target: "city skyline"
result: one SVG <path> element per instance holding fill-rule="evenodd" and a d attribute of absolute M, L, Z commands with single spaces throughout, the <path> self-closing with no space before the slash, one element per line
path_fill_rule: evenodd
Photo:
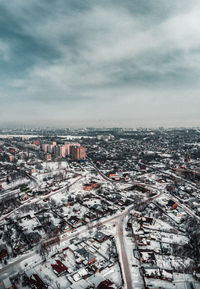
<path fill-rule="evenodd" d="M 1 127 L 27 126 L 80 127 L 154 127 L 199 126 L 200 122 L 199 77 L 200 79 L 199 53 L 200 41 L 197 37 L 200 31 L 200 2 L 195 0 L 189 1 L 170 0 L 165 3 L 160 0 L 156 1 L 117 1 L 65 1 L 61 0 L 51 1 L 32 1 L 17 0 L 10 2 L 1 0 L 0 7 L 0 71 Z"/>

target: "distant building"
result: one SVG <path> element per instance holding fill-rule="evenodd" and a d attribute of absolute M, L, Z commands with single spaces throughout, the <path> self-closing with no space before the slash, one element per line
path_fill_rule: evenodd
<path fill-rule="evenodd" d="M 42 150 L 45 152 L 49 151 L 48 150 L 48 145 L 50 144 L 42 144 Z"/>
<path fill-rule="evenodd" d="M 40 146 L 40 140 L 34 140 L 33 143 L 34 145 L 39 146 Z"/>
<path fill-rule="evenodd" d="M 112 135 L 97 135 L 97 140 L 102 140 L 108 142 L 109 140 L 113 140 L 114 138 L 114 136 Z"/>
<path fill-rule="evenodd" d="M 47 150 L 49 153 L 52 153 L 55 146 L 53 143 L 52 145 L 48 145 Z"/>
<path fill-rule="evenodd" d="M 86 158 L 86 148 L 84 147 L 73 147 L 71 148 L 71 152 L 70 154 L 73 160 L 85 160 Z"/>
<path fill-rule="evenodd" d="M 60 156 L 63 158 L 67 157 L 66 156 L 66 145 L 62 145 L 60 148 Z"/>
<path fill-rule="evenodd" d="M 61 146 L 57 145 L 56 145 L 53 150 L 55 157 L 57 158 L 61 156 Z"/>
<path fill-rule="evenodd" d="M 190 153 L 188 151 L 185 157 L 185 162 L 188 163 L 191 161 Z"/>
<path fill-rule="evenodd" d="M 71 149 L 71 148 L 76 147 L 80 147 L 80 144 L 78 143 L 66 143 L 62 145 L 54 145 L 55 141 L 52 146 L 50 147 L 52 147 L 52 151 L 53 151 L 56 157 L 60 157 L 64 158 L 68 155 L 70 155 Z"/>
<path fill-rule="evenodd" d="M 15 157 L 13 156 L 15 155 L 11 155 L 9 156 L 10 162 L 14 162 Z"/>
<path fill-rule="evenodd" d="M 71 151 L 71 148 L 76 147 L 80 147 L 80 144 L 78 143 L 65 143 L 66 153 L 66 155 L 70 155 Z"/>
<path fill-rule="evenodd" d="M 51 154 L 47 154 L 46 156 L 46 160 L 49 161 L 53 160 L 52 159 Z"/>

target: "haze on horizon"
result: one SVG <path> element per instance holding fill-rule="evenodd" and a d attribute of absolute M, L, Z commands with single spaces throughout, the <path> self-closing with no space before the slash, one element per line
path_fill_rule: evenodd
<path fill-rule="evenodd" d="M 200 0 L 170 0 L 166 1 L 158 0 L 100 0 L 67 0 L 44 0 L 40 1 L 30 0 L 1 0 L 0 6 L 0 126 L 14 126 L 18 125 L 76 127 L 85 126 L 109 127 L 116 126 L 126 127 L 145 126 L 200 126 L 200 99 L 199 95 L 200 77 Z"/>

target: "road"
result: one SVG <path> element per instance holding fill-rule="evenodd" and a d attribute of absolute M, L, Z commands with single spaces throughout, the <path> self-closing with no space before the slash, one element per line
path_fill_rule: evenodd
<path fill-rule="evenodd" d="M 119 218 L 117 224 L 116 222 L 117 235 L 119 239 L 119 241 L 120 249 L 118 253 L 122 262 L 121 263 L 122 271 L 125 284 L 127 289 L 132 289 L 132 281 L 131 274 L 129 266 L 128 258 L 127 256 L 126 249 L 124 241 L 123 223 L 123 220 L 125 216 L 123 213 Z"/>
<path fill-rule="evenodd" d="M 4 273 L 6 279 L 6 275 L 11 273 L 11 272 L 13 268 L 13 273 L 18 273 L 16 272 L 16 268 L 15 266 L 20 264 L 23 261 L 34 256 L 35 254 L 35 252 L 31 252 L 29 253 L 24 255 L 24 256 L 17 260 L 7 265 L 0 269 L 0 277 L 4 277 L 3 276 Z"/>
<path fill-rule="evenodd" d="M 93 168 L 97 171 L 98 174 L 99 172 L 99 176 L 100 174 L 102 178 L 109 182 L 114 183 L 116 182 L 108 177 L 98 169 L 92 161 L 88 158 L 89 163 L 91 164 Z"/>

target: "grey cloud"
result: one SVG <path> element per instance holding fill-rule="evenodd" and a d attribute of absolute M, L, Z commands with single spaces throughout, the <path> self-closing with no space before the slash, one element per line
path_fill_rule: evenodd
<path fill-rule="evenodd" d="M 103 118 L 107 121 L 117 119 L 122 120 L 128 116 L 130 120 L 138 121 L 154 119 L 160 122 L 163 116 L 167 121 L 178 118 L 183 121 L 185 112 L 192 119 L 198 118 L 198 95 L 200 71 L 199 58 L 200 39 L 196 36 L 200 33 L 199 2 L 195 0 L 189 2 L 184 0 L 154 1 L 134 0 L 118 1 L 61 1 L 32 1 L 12 0 L 13 5 L 8 1 L 1 1 L 0 24 L 2 28 L 0 34 L 0 63 L 2 68 L 0 72 L 1 85 L 0 90 L 0 99 L 3 104 L 0 109 L 5 112 L 12 108 L 12 117 L 20 120 L 34 121 L 34 115 L 37 115 L 38 122 L 48 122 L 61 123 L 64 119 L 75 123 L 79 120 L 94 120 Z M 6 113 L 1 113 L 2 119 L 6 120 L 8 117 Z M 194 99 L 191 104 L 188 99 L 189 94 Z M 181 107 L 180 112 L 172 107 Z"/>

